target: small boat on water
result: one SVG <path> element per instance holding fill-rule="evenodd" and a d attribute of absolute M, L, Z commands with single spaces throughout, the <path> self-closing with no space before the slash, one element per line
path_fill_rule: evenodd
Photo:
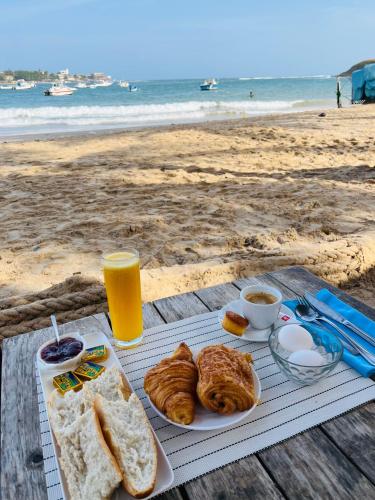
<path fill-rule="evenodd" d="M 80 82 L 76 84 L 76 88 L 88 88 L 88 84 L 84 82 Z"/>
<path fill-rule="evenodd" d="M 200 85 L 200 89 L 203 91 L 217 90 L 217 81 L 213 78 L 211 79 L 207 79 L 201 84 Z"/>
<path fill-rule="evenodd" d="M 112 85 L 114 83 L 111 81 L 104 80 L 100 80 L 95 82 L 96 87 L 108 87 Z"/>
<path fill-rule="evenodd" d="M 35 87 L 35 83 L 33 82 L 27 82 L 23 79 L 19 79 L 21 80 L 17 80 L 15 85 L 11 88 L 14 90 L 27 90 Z"/>
<path fill-rule="evenodd" d="M 44 95 L 49 96 L 58 96 L 71 95 L 77 89 L 65 86 L 62 84 L 53 84 L 50 88 L 44 91 Z"/>
<path fill-rule="evenodd" d="M 0 90 L 13 90 L 13 87 L 11 86 L 6 86 L 2 85 L 1 87 L 0 85 Z"/>
<path fill-rule="evenodd" d="M 120 87 L 125 88 L 129 88 L 129 82 L 127 81 L 119 81 L 118 84 Z"/>
<path fill-rule="evenodd" d="M 129 84 L 128 89 L 129 92 L 134 92 L 138 91 L 138 89 L 135 85 Z"/>

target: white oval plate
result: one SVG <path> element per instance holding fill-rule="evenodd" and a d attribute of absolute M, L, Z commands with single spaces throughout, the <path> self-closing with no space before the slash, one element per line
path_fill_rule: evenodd
<path fill-rule="evenodd" d="M 248 410 L 241 412 L 236 412 L 230 415 L 221 415 L 206 409 L 197 401 L 195 417 L 193 423 L 189 425 L 184 425 L 174 422 L 166 417 L 163 413 L 158 410 L 148 397 L 151 406 L 156 413 L 164 420 L 171 424 L 181 428 L 200 431 L 204 431 L 220 429 L 233 425 L 237 423 L 246 417 L 255 409 L 257 405 L 256 403 Z M 252 371 L 256 401 L 260 401 L 261 387 L 259 379 L 253 366 L 250 364 Z"/>
<path fill-rule="evenodd" d="M 239 339 L 254 342 L 267 342 L 269 336 L 271 332 L 271 327 L 261 330 L 253 329 L 250 324 L 242 336 L 236 335 L 228 331 L 223 328 L 224 332 L 233 337 Z M 228 303 L 224 306 L 218 312 L 218 317 L 221 327 L 226 311 L 232 311 L 240 315 L 243 315 L 241 305 L 241 301 L 238 299 Z M 283 304 L 282 304 L 280 309 L 278 321 L 275 324 L 275 326 L 279 326 L 279 324 L 285 323 L 295 318 L 293 311 Z"/>

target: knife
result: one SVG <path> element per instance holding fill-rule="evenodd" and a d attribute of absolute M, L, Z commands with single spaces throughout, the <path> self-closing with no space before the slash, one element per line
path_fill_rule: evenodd
<path fill-rule="evenodd" d="M 323 302 L 319 300 L 310 293 L 307 292 L 303 295 L 313 308 L 314 308 L 323 315 L 327 316 L 332 319 L 345 326 L 354 332 L 373 346 L 375 346 L 375 339 L 345 318 L 345 317 L 333 309 Z"/>

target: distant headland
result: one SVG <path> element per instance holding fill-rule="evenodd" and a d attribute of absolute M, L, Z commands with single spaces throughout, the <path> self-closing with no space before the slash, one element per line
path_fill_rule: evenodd
<path fill-rule="evenodd" d="M 375 63 L 375 59 L 367 59 L 369 60 L 364 60 L 355 64 L 352 66 L 347 70 L 339 74 L 338 76 L 342 77 L 351 76 L 351 74 L 355 71 L 360 69 L 366 65 L 369 64 Z"/>

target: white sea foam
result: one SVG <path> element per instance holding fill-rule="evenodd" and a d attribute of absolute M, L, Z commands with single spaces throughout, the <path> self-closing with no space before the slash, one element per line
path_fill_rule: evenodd
<path fill-rule="evenodd" d="M 285 76 L 275 77 L 271 76 L 249 77 L 239 77 L 239 80 L 271 80 L 290 79 L 294 80 L 303 79 L 328 79 L 335 78 L 334 76 L 330 75 L 308 75 L 306 76 Z"/>
<path fill-rule="evenodd" d="M 171 123 L 179 123 L 241 117 L 275 113 L 295 111 L 316 106 L 323 105 L 324 101 L 305 101 L 301 100 L 287 101 L 264 101 L 251 100 L 247 101 L 194 101 L 157 104 L 106 106 L 86 106 L 56 107 L 48 106 L 29 108 L 6 108 L 0 109 L 0 135 L 10 135 L 16 133 L 34 133 L 46 131 L 56 131 L 83 130 L 101 128 L 124 127 L 132 127 Z"/>

